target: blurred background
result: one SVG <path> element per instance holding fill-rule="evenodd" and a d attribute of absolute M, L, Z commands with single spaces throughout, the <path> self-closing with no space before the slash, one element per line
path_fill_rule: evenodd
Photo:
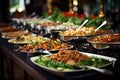
<path fill-rule="evenodd" d="M 36 17 L 37 18 L 41 18 L 47 13 L 52 14 L 55 10 L 57 8 L 61 10 L 59 11 L 74 13 L 80 14 L 84 14 L 83 16 L 83 18 L 85 14 L 87 16 L 94 15 L 99 17 L 103 17 L 106 18 L 108 22 L 111 26 L 113 29 L 117 29 L 118 26 L 120 31 L 120 0 L 0 0 L 0 24 L 3 23 L 10 23 L 12 22 L 12 18 L 24 18 L 28 17 L 32 18 Z M 15 66 L 15 71 L 18 71 L 15 73 L 24 73 L 18 69 L 17 70 L 18 66 Z M 120 67 L 118 65 L 116 69 L 115 67 L 116 74 L 114 75 L 118 75 L 120 78 L 119 74 L 116 73 L 120 71 L 120 70 L 116 70 Z M 22 80 L 20 76 L 17 74 L 15 74 L 18 79 L 16 80 Z M 34 28 L 29 30 L 33 31 Z M 31 78 L 27 80 L 32 80 L 32 78 Z M 9 67 L 5 66 L 6 69 Z M 0 78 L 1 76 L 3 74 L 0 74 Z M 2 72 L 2 67 L 1 70 Z M 19 24 L 18 26 L 20 26 Z M 0 27 L 2 27 L 1 25 Z M 0 57 L 1 59 L 1 55 Z M 118 61 L 119 64 L 119 60 Z M 1 64 L 0 66 L 1 68 Z M 6 77 L 6 74 L 5 75 Z"/>
<path fill-rule="evenodd" d="M 92 14 L 96 15 L 97 16 L 102 16 L 100 15 L 101 13 L 103 17 L 106 17 L 109 23 L 114 26 L 118 26 L 119 25 L 120 17 L 120 0 L 63 0 L 65 1 L 61 0 L 0 0 L 0 21 L 3 22 L 10 22 L 11 18 L 15 17 L 17 18 L 25 16 L 35 16 L 40 17 L 42 16 L 47 12 L 51 13 L 55 8 L 59 8 L 60 10 L 65 12 L 66 11 L 74 12 L 76 13 L 83 14 L 83 13 L 87 16 L 91 15 Z M 99 12 L 102 11 L 103 13 Z"/>

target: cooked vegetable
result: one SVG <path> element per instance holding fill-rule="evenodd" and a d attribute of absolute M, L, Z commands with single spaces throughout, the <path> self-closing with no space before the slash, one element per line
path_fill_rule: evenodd
<path fill-rule="evenodd" d="M 67 52 L 65 53 L 62 52 L 61 54 L 59 53 L 51 55 L 46 55 L 48 56 L 42 55 L 40 55 L 38 59 L 35 60 L 35 62 L 42 66 L 54 69 L 61 71 L 72 70 L 77 69 L 79 69 L 74 66 L 91 66 L 100 67 L 109 63 L 110 63 L 110 61 L 105 59 L 92 56 L 90 57 L 84 54 L 78 53 L 76 54 L 82 55 L 78 57 L 77 58 L 80 60 L 76 60 L 76 57 L 77 56 L 73 55 L 75 53 L 71 53 L 72 56 L 70 58 L 69 54 L 70 55 L 68 52 L 69 59 L 67 56 Z M 74 64 L 68 64 L 68 61 L 74 61 Z M 64 61 L 65 56 L 66 54 L 66 61 Z M 75 51 L 73 49 L 73 52 L 77 53 Z M 56 56 L 57 54 L 57 58 Z"/>
<path fill-rule="evenodd" d="M 105 35 L 97 36 L 91 39 L 92 41 L 97 42 L 107 42 L 105 43 L 114 42 L 120 42 L 120 34 L 107 34 Z"/>
<path fill-rule="evenodd" d="M 99 67 L 105 64 L 109 63 L 109 61 L 101 58 L 99 58 L 92 56 L 90 60 L 82 60 L 79 64 L 82 66 L 87 66 L 85 65 L 92 66 Z"/>
<path fill-rule="evenodd" d="M 23 45 L 19 47 L 19 50 L 24 51 L 34 52 L 38 50 L 36 49 L 42 48 L 48 50 L 55 50 L 68 49 L 72 47 L 72 46 L 59 40 L 59 39 L 54 40 L 50 39 L 52 40 L 47 40 L 45 41 L 44 39 L 42 43 L 42 41 L 40 42 L 36 42 L 31 44 Z"/>
<path fill-rule="evenodd" d="M 56 62 L 50 59 L 46 59 L 42 54 L 41 56 L 40 54 L 39 59 L 35 60 L 35 62 L 42 66 L 48 67 L 49 68 L 56 69 L 62 71 L 67 69 L 68 70 L 74 69 L 73 68 L 73 66 L 60 62 Z"/>
<path fill-rule="evenodd" d="M 82 27 L 81 29 L 77 31 L 72 29 L 71 30 L 67 30 L 63 32 L 60 33 L 62 37 L 63 36 L 87 36 L 97 34 L 105 33 L 105 30 L 99 30 L 96 32 L 95 33 L 95 28 L 93 27 Z"/>

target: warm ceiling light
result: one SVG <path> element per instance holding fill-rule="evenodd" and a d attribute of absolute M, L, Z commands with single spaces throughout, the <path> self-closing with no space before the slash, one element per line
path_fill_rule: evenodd
<path fill-rule="evenodd" d="M 78 5 L 78 1 L 76 0 L 74 0 L 73 3 L 73 5 Z"/>

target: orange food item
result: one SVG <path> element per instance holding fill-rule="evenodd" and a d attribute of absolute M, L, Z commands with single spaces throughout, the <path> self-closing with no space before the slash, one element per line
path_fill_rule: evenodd
<path fill-rule="evenodd" d="M 57 54 L 53 54 L 51 57 L 51 59 L 57 62 L 63 62 L 68 64 L 73 65 L 76 63 L 81 61 L 82 60 L 86 60 L 90 59 L 90 57 L 86 55 L 80 53 L 79 51 L 75 50 L 60 50 Z"/>

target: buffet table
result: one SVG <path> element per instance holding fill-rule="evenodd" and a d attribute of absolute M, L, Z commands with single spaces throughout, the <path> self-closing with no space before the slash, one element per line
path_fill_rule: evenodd
<path fill-rule="evenodd" d="M 84 79 L 99 80 L 107 79 L 105 80 L 113 78 L 111 77 L 113 76 L 109 75 L 102 74 L 96 71 L 88 74 L 73 76 L 74 75 L 70 75 L 66 77 L 61 77 L 54 74 L 50 73 L 46 71 L 45 71 L 36 65 L 34 64 L 30 61 L 30 57 L 35 56 L 40 54 L 33 55 L 19 52 L 15 51 L 14 49 L 20 45 L 8 43 L 8 40 L 3 38 L 0 38 L 0 59 L 1 63 L 0 65 L 2 73 L 2 77 L 4 74 L 4 73 L 2 69 L 4 68 L 3 63 L 4 58 L 6 59 L 8 67 L 7 66 L 8 70 L 8 76 L 9 78 L 7 79 L 12 80 L 14 80 L 14 76 L 13 73 L 14 75 L 13 69 L 14 71 L 14 65 L 13 65 L 14 63 L 18 65 L 23 71 L 23 79 L 26 80 L 27 80 L 27 79 L 29 75 L 33 77 L 36 80 L 78 80 L 82 79 L 82 80 Z M 4 56 L 4 55 L 7 56 L 7 60 Z M 108 52 L 112 50 L 107 50 Z M 114 56 L 112 55 L 108 54 L 111 56 Z M 94 49 L 93 51 L 95 51 Z M 17 74 L 16 72 L 15 74 Z"/>
<path fill-rule="evenodd" d="M 81 71 L 69 73 L 67 75 L 61 76 L 57 74 L 50 73 L 50 72 L 34 64 L 30 59 L 32 57 L 34 57 L 39 55 L 42 53 L 37 53 L 33 54 L 17 51 L 16 50 L 21 44 L 14 43 L 10 43 L 5 37 L 3 34 L 0 34 L 0 68 L 1 70 L 0 74 L 0 78 L 2 78 L 4 80 L 4 78 L 7 74 L 7 79 L 10 80 L 16 80 L 15 78 L 16 74 L 18 77 L 19 73 L 16 69 L 15 71 L 15 66 L 19 67 L 22 71 L 22 78 L 18 79 L 21 80 L 31 80 L 28 78 L 32 76 L 33 80 L 81 80 L 90 80 L 88 79 L 95 80 L 109 80 L 113 78 L 113 76 L 115 71 L 115 76 L 119 71 L 120 70 L 116 70 L 119 68 L 119 59 L 116 61 L 118 64 L 114 64 L 116 65 L 114 69 L 114 67 L 107 67 L 107 69 L 112 71 L 114 73 L 111 75 L 109 75 L 103 74 L 94 70 L 87 71 L 89 72 L 83 70 L 82 73 L 78 73 Z M 42 19 L 34 19 L 28 18 L 28 20 L 26 19 L 15 19 L 15 22 L 14 22 L 10 24 L 12 28 L 12 30 L 10 27 L 5 29 L 8 31 L 3 31 L 5 30 L 1 28 L 0 27 L 1 32 L 14 31 L 17 29 L 17 30 L 21 30 L 25 31 L 26 30 L 29 32 L 38 36 L 42 36 L 43 38 L 47 37 L 50 39 L 58 39 L 64 42 L 60 43 L 60 44 L 65 43 L 67 43 L 73 46 L 72 48 L 81 52 L 91 53 L 101 55 L 112 57 L 119 58 L 119 52 L 120 47 L 119 45 L 115 46 L 117 45 L 108 46 L 108 48 L 97 49 L 93 47 L 93 45 L 86 40 L 86 37 L 89 35 L 86 35 L 87 33 L 92 36 L 94 34 L 98 34 L 95 30 L 95 28 L 94 27 L 88 28 L 90 27 L 85 27 L 81 28 L 79 35 L 77 34 L 76 33 L 77 37 L 74 36 L 76 32 L 73 31 L 75 30 L 69 31 L 74 34 L 70 37 L 70 40 L 66 41 L 66 39 L 61 39 L 64 38 L 69 37 L 69 35 L 66 35 L 66 37 L 64 37 L 64 33 L 62 36 L 59 32 L 59 30 L 61 30 L 60 32 L 66 30 L 67 32 L 67 30 L 75 28 L 76 29 L 78 28 L 80 24 L 78 25 L 77 26 L 67 22 L 63 24 L 59 25 L 59 24 L 55 22 L 51 22 L 50 20 Z M 15 42 L 19 41 L 20 40 L 21 42 L 22 37 L 18 32 L 19 35 L 16 36 Z M 36 39 L 35 45 L 37 43 L 38 45 L 39 41 L 36 41 L 38 39 L 34 38 Z M 34 41 L 32 36 L 29 41 Z M 7 72 L 5 74 L 4 68 L 8 69 L 7 70 Z M 101 32 L 105 32 L 102 30 L 98 30 L 100 31 L 99 35 Z M 103 20 L 100 19 L 101 23 Z M 52 42 L 52 40 L 47 42 Z M 44 49 L 48 50 L 49 49 L 44 48 Z M 11 36 L 11 33 L 8 34 Z M 24 39 L 23 38 L 23 42 L 24 44 Z M 25 41 L 26 42 L 28 43 L 28 41 Z M 83 22 L 82 20 L 81 24 Z M 98 27 L 98 25 L 95 26 Z M 87 29 L 88 31 L 88 32 L 86 31 Z M 41 38 L 39 39 L 40 41 L 41 39 Z M 91 25 L 86 25 L 89 26 Z M 3 28 L 5 27 L 4 25 Z M 53 31 L 55 30 L 56 32 Z M 43 41 L 45 40 L 44 38 Z M 65 49 L 67 48 L 62 48 Z M 55 49 L 50 49 L 53 50 Z M 59 48 L 58 51 L 60 50 Z M 99 20 L 98 18 L 97 20 Z M 79 21 L 78 19 L 77 21 Z M 68 31 L 67 33 L 69 33 Z M 72 40 L 71 38 L 72 36 Z M 85 40 L 84 38 L 85 36 Z M 33 49 L 35 49 L 34 47 Z M 18 76 L 17 74 L 18 72 Z M 107 27 L 108 29 L 108 26 Z M 30 49 L 29 50 L 30 52 Z M 59 74 L 59 71 L 58 72 Z"/>

